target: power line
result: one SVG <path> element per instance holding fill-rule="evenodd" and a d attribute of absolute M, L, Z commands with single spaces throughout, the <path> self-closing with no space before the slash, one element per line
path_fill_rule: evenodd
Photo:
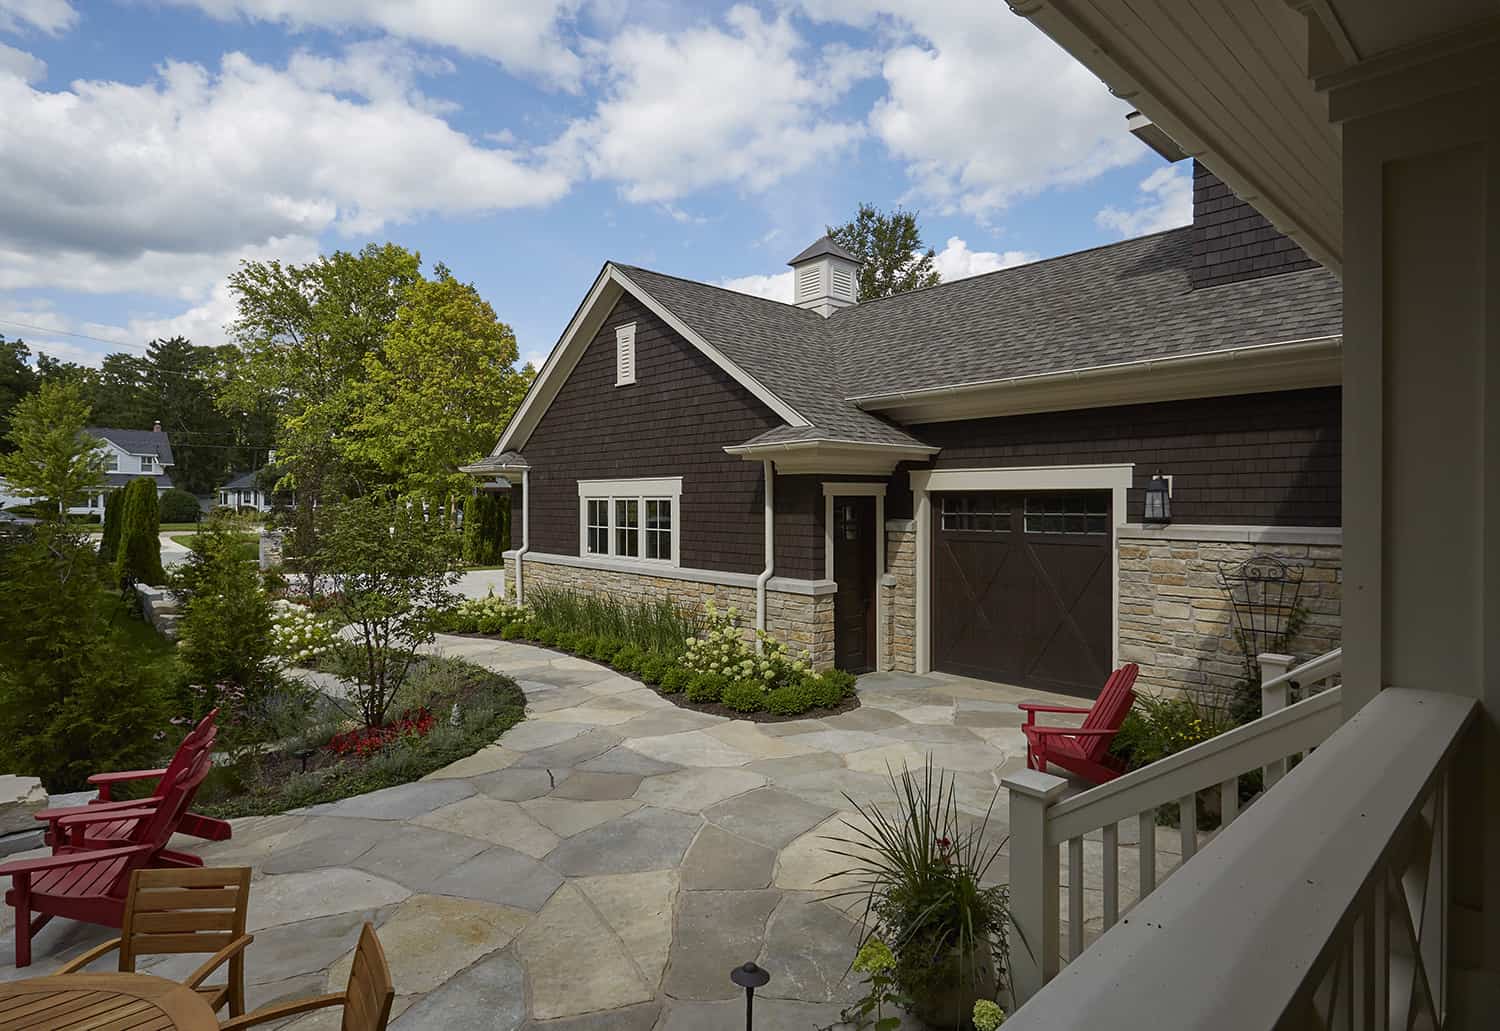
<path fill-rule="evenodd" d="M 113 347 L 132 347 L 139 348 L 143 351 L 148 350 L 149 345 L 134 344 L 108 340 L 86 334 L 63 330 L 6 319 L 0 319 L 0 324 L 8 325 L 51 335 L 58 335 L 78 338 L 100 343 Z"/>

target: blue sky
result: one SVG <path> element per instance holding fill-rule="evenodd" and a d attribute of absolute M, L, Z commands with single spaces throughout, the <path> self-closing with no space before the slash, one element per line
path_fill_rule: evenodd
<path fill-rule="evenodd" d="M 862 201 L 919 209 L 925 236 L 949 279 L 1181 224 L 1190 216 L 1189 169 L 1164 164 L 1124 131 L 1125 105 L 1000 0 L 779 0 L 749 4 L 595 0 L 0 0 L 0 333 L 89 364 L 111 350 L 140 350 L 152 336 L 182 333 L 201 343 L 221 343 L 234 306 L 223 279 L 242 257 L 306 260 L 317 253 L 391 239 L 471 280 L 516 332 L 524 356 L 539 362 L 607 258 L 779 297 L 790 289 L 783 262 Z"/>

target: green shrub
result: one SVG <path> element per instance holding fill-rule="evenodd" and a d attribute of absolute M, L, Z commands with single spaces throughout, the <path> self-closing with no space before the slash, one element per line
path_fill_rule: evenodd
<path fill-rule="evenodd" d="M 679 607 L 668 598 L 658 597 L 646 602 L 542 585 L 530 589 L 527 594 L 528 603 L 538 622 L 557 629 L 594 637 L 610 638 L 639 646 L 642 650 L 670 656 L 681 654 L 687 639 L 698 635 L 702 629 L 702 620 L 696 613 Z"/>
<path fill-rule="evenodd" d="M 556 644 L 557 634 L 551 627 L 544 624 L 538 627 L 532 636 L 540 644 L 546 647 L 552 647 Z"/>
<path fill-rule="evenodd" d="M 115 579 L 122 585 L 137 583 L 159 585 L 165 582 L 165 573 L 161 563 L 159 531 L 160 523 L 156 482 L 149 477 L 140 477 L 131 481 L 123 490 L 120 536 L 115 562 Z"/>
<path fill-rule="evenodd" d="M 763 683 L 752 680 L 740 680 L 728 684 L 723 690 L 721 700 L 727 707 L 739 712 L 748 713 L 763 711 L 767 703 L 767 692 Z"/>
<path fill-rule="evenodd" d="M 524 620 L 515 620 L 501 627 L 500 635 L 503 639 L 510 640 L 528 637 L 528 626 Z"/>
<path fill-rule="evenodd" d="M 639 673 L 647 657 L 645 653 L 636 644 L 625 644 L 616 651 L 611 660 L 611 665 L 617 670 L 624 673 Z"/>
<path fill-rule="evenodd" d="M 586 656 L 601 663 L 607 664 L 611 663 L 614 655 L 624 647 L 622 642 L 618 638 L 601 636 L 594 640 L 591 648 L 579 650 Z"/>
<path fill-rule="evenodd" d="M 462 558 L 466 565 L 492 566 L 501 564 L 508 535 L 506 524 L 509 503 L 492 492 L 480 492 L 466 499 L 463 512 Z"/>
<path fill-rule="evenodd" d="M 676 664 L 670 666 L 663 672 L 657 684 L 659 692 L 663 694 L 675 694 L 685 690 L 692 676 L 687 670 Z"/>
<path fill-rule="evenodd" d="M 687 684 L 685 694 L 688 701 L 700 703 L 710 703 L 720 701 L 726 684 L 725 678 L 718 674 L 710 673 L 697 673 L 692 674 Z"/>
<path fill-rule="evenodd" d="M 816 704 L 806 679 L 789 682 L 771 690 L 766 696 L 766 709 L 774 714 L 782 716 L 794 716 L 805 712 Z"/>
<path fill-rule="evenodd" d="M 563 631 L 556 635 L 556 647 L 576 655 L 585 655 L 594 648 L 596 641 L 594 636 Z"/>
<path fill-rule="evenodd" d="M 816 674 L 808 674 L 802 679 L 814 706 L 831 708 L 837 706 L 855 693 L 855 676 L 842 670 L 830 669 Z"/>
<path fill-rule="evenodd" d="M 160 521 L 167 523 L 193 523 L 198 522 L 203 513 L 197 498 L 187 491 L 177 488 L 172 488 L 160 494 L 159 501 Z"/>
<path fill-rule="evenodd" d="M 646 654 L 639 666 L 638 672 L 642 680 L 649 685 L 658 685 L 666 673 L 673 665 L 672 661 L 663 656 L 655 654 Z"/>
<path fill-rule="evenodd" d="M 1213 697 L 1186 694 L 1179 696 L 1157 696 L 1143 693 L 1138 695 L 1120 730 L 1111 741 L 1110 752 L 1126 760 L 1130 769 L 1138 768 L 1212 738 L 1234 727 L 1235 721 L 1226 704 Z"/>
<path fill-rule="evenodd" d="M 755 632 L 761 648 L 757 653 L 738 625 L 739 611 L 732 607 L 721 612 L 711 600 L 706 605 L 705 629 L 703 633 L 686 641 L 684 664 L 694 672 L 719 673 L 729 678 L 761 680 L 768 685 L 779 685 L 797 678 L 809 669 L 805 656 L 798 658 L 793 656 L 787 647 L 762 631 Z"/>
<path fill-rule="evenodd" d="M 112 566 L 116 558 L 120 539 L 123 490 L 113 490 L 106 493 L 103 521 L 103 527 L 99 551 L 99 557 L 102 562 Z"/>

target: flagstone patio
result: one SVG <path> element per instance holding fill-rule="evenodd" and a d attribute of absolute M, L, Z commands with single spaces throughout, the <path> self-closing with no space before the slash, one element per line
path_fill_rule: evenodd
<path fill-rule="evenodd" d="M 254 867 L 247 970 L 250 1006 L 342 987 L 361 923 L 376 922 L 398 989 L 393 1027 L 655 1031 L 738 1027 L 744 1003 L 727 976 L 732 966 L 753 958 L 772 974 L 756 998 L 759 1031 L 829 1025 L 859 992 L 845 975 L 856 939 L 856 923 L 825 897 L 837 884 L 822 879 L 848 862 L 828 853 L 826 838 L 855 816 L 845 794 L 867 804 L 894 800 L 886 768 L 922 764 L 927 754 L 955 775 L 960 809 L 982 820 L 1003 773 L 1025 766 L 1017 700 L 1047 696 L 953 677 L 873 674 L 859 680 L 861 708 L 825 718 L 759 725 L 680 709 L 637 682 L 599 665 L 526 645 L 442 636 L 437 649 L 513 675 L 527 693 L 530 715 L 495 744 L 418 782 L 282 815 L 237 820 L 232 841 L 196 847 L 210 864 Z M 9 908 L 0 917 L 0 979 L 44 974 L 107 935 L 100 929 L 58 920 L 38 935 L 33 967 L 14 970 Z M 152 972 L 185 976 L 198 962 L 193 956 L 154 961 Z M 300 1031 L 337 1027 L 337 1014 L 324 1012 L 287 1025 Z M 988 832 L 1004 837 L 1007 811 L 1002 792 Z"/>

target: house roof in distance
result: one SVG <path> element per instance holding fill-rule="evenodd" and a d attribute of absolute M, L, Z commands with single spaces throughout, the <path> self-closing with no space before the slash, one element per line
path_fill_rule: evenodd
<path fill-rule="evenodd" d="M 857 264 L 863 264 L 863 260 L 846 249 L 834 242 L 830 236 L 824 235 L 786 263 L 790 265 L 795 265 L 814 258 L 826 255 L 831 255 L 839 257 Z"/>
<path fill-rule="evenodd" d="M 242 474 L 230 480 L 219 488 L 224 490 L 233 489 L 239 490 L 248 489 L 259 489 L 257 485 L 257 478 L 260 470 L 253 470 Z"/>
<path fill-rule="evenodd" d="M 127 453 L 137 455 L 155 455 L 163 465 L 171 465 L 175 464 L 168 436 L 163 430 L 139 430 L 109 427 L 89 426 L 85 431 L 91 435 L 108 441 Z"/>

